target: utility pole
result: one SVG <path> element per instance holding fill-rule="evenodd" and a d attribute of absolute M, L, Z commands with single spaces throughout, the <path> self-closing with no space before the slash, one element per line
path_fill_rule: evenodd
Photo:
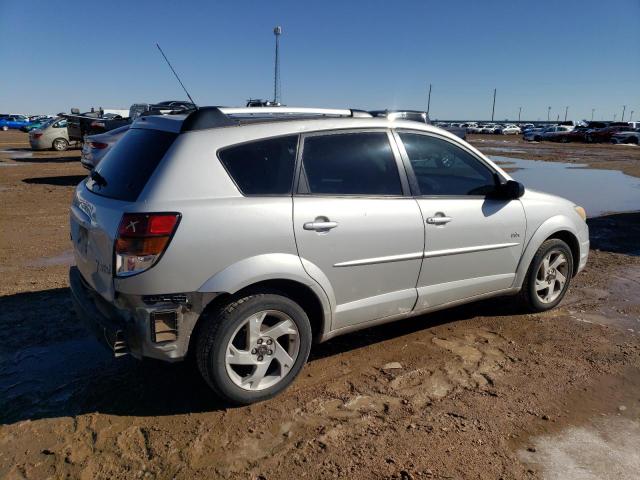
<path fill-rule="evenodd" d="M 564 121 L 566 122 L 567 120 L 568 110 L 569 106 L 566 106 L 565 109 Z"/>
<path fill-rule="evenodd" d="M 617 118 L 617 113 L 614 113 L 613 117 L 613 121 L 615 122 Z"/>
<path fill-rule="evenodd" d="M 492 123 L 494 121 L 495 105 L 496 94 L 496 90 L 494 87 L 493 97 L 493 101 L 492 112 L 491 119 Z"/>
<path fill-rule="evenodd" d="M 274 79 L 274 92 L 273 99 L 274 103 L 278 103 L 280 99 L 280 72 L 279 65 L 280 61 L 279 56 L 279 39 L 282 33 L 282 26 L 276 26 L 273 31 L 275 38 L 275 56 Z"/>
<path fill-rule="evenodd" d="M 630 123 L 632 121 L 632 117 L 633 117 L 634 110 L 631 110 L 629 120 Z"/>
<path fill-rule="evenodd" d="M 595 120 L 594 119 L 594 116 L 595 108 L 592 108 L 591 117 L 591 121 Z"/>
<path fill-rule="evenodd" d="M 429 85 L 428 96 L 427 109 L 426 114 L 427 112 L 427 118 L 429 118 L 430 105 L 431 93 L 432 89 L 432 85 L 430 83 Z"/>
<path fill-rule="evenodd" d="M 518 118 L 518 123 L 520 123 L 521 119 L 521 114 L 522 108 L 520 105 L 519 109 Z"/>
<path fill-rule="evenodd" d="M 623 108 L 622 112 L 621 121 L 624 122 L 624 114 L 625 116 L 626 105 L 624 105 Z"/>
<path fill-rule="evenodd" d="M 547 121 L 550 122 L 550 116 L 551 106 L 548 106 L 548 110 Z"/>
<path fill-rule="evenodd" d="M 558 112 L 557 117 L 557 123 L 559 123 L 559 120 L 560 116 Z"/>

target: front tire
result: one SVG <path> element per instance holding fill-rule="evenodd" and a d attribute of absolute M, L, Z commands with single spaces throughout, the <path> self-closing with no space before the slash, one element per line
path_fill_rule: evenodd
<path fill-rule="evenodd" d="M 246 296 L 235 300 L 207 315 L 201 321 L 205 322 L 198 334 L 196 352 L 198 367 L 207 384 L 226 402 L 237 405 L 245 405 L 269 399 L 286 389 L 297 376 L 307 360 L 312 342 L 312 333 L 309 320 L 303 309 L 290 298 L 275 293 L 263 293 Z"/>
<path fill-rule="evenodd" d="M 563 241 L 559 239 L 549 239 L 542 244 L 536 253 L 530 265 L 520 294 L 521 302 L 528 311 L 540 312 L 552 309 L 558 305 L 568 290 L 573 273 L 573 258 L 569 246 Z"/>
<path fill-rule="evenodd" d="M 8 131 L 9 128 L 5 125 L 5 126 L 0 127 L 2 128 L 2 131 Z"/>

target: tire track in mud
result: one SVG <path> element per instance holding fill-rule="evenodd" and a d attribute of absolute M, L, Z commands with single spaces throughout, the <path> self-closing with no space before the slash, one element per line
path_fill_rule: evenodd
<path fill-rule="evenodd" d="M 461 390 L 479 390 L 491 395 L 493 386 L 500 376 L 504 366 L 513 361 L 501 348 L 509 341 L 499 334 L 484 330 L 472 329 L 460 335 L 432 336 L 428 344 L 436 348 L 425 360 L 425 365 L 394 370 L 376 369 L 377 373 L 369 380 L 368 388 L 359 388 L 363 391 L 334 398 L 323 396 L 311 400 L 268 428 L 256 430 L 250 428 L 247 434 L 239 438 L 215 435 L 211 433 L 199 436 L 194 443 L 197 449 L 190 454 L 190 465 L 195 468 L 216 464 L 218 474 L 226 476 L 247 472 L 257 475 L 268 465 L 272 466 L 280 458 L 292 456 L 292 461 L 301 465 L 329 448 L 338 448 L 354 436 L 369 434 L 386 429 L 391 424 L 403 424 L 409 429 L 417 427 L 424 415 L 425 408 Z M 441 357 L 441 362 L 431 362 L 431 357 Z"/>

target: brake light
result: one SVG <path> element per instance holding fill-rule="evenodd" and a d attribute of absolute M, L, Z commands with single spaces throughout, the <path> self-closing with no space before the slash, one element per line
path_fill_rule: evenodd
<path fill-rule="evenodd" d="M 44 133 L 34 133 L 33 136 L 33 138 L 38 139 L 36 138 L 40 138 L 43 134 Z"/>
<path fill-rule="evenodd" d="M 108 144 L 99 142 L 89 142 L 90 147 L 96 149 L 103 149 L 108 147 Z"/>
<path fill-rule="evenodd" d="M 139 214 L 123 214 L 118 230 L 118 236 L 115 243 L 115 250 L 116 276 L 126 276 L 142 272 L 148 269 L 157 262 L 166 249 L 177 227 L 181 217 L 180 213 L 161 213 Z"/>

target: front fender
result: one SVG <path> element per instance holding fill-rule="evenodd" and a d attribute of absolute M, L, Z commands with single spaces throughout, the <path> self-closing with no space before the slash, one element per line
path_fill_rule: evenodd
<path fill-rule="evenodd" d="M 527 243 L 517 269 L 513 287 L 521 288 L 532 260 L 539 248 L 545 240 L 554 234 L 560 231 L 568 231 L 578 239 L 580 234 L 574 224 L 574 220 L 565 215 L 556 215 L 543 222 L 535 231 Z"/>
<path fill-rule="evenodd" d="M 330 298 L 334 298 L 331 290 L 326 291 L 330 286 L 321 285 L 310 276 L 303 266 L 300 257 L 291 254 L 279 253 L 273 253 L 254 256 L 244 259 L 229 266 L 209 278 L 197 291 L 204 293 L 219 293 L 223 292 L 233 294 L 244 288 L 259 282 L 271 280 L 288 280 L 300 283 L 311 289 L 320 301 L 323 309 L 324 319 L 322 333 L 330 331 L 332 314 L 334 309 Z"/>

